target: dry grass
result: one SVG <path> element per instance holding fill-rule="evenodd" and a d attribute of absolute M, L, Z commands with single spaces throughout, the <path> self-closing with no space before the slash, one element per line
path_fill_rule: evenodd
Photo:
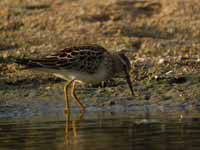
<path fill-rule="evenodd" d="M 176 0 L 172 1 L 166 0 L 142 1 L 110 0 L 103 0 L 99 1 L 89 0 L 70 0 L 66 1 L 62 0 L 14 0 L 0 0 L 0 51 L 11 51 L 19 56 L 32 57 L 38 57 L 47 53 L 72 45 L 91 43 L 96 43 L 114 51 L 124 48 L 128 50 L 128 54 L 132 62 L 132 78 L 136 84 L 143 86 L 147 91 L 145 99 L 157 99 L 161 94 L 163 99 L 167 94 L 176 99 L 180 93 L 179 89 L 181 88 L 181 93 L 185 94 L 184 98 L 197 100 L 198 95 L 198 82 L 200 78 L 199 74 L 200 52 L 200 15 L 199 11 L 200 7 L 199 0 Z M 30 79 L 36 82 L 41 75 L 46 82 L 45 76 L 38 74 L 36 75 L 20 68 L 18 65 L 6 65 L 1 65 L 0 82 L 2 84 L 13 83 Z M 145 92 L 138 90 L 138 95 L 145 95 Z M 179 88 L 170 92 L 166 92 L 166 90 Z M 47 78 L 54 79 L 53 77 L 46 76 Z M 178 81 L 184 78 L 183 82 Z M 189 91 L 188 86 L 192 87 Z"/>

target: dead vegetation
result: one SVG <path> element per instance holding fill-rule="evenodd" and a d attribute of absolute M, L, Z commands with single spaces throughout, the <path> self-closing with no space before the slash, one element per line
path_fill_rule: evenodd
<path fill-rule="evenodd" d="M 0 53 L 9 51 L 17 56 L 32 57 L 36 57 L 73 45 L 93 43 L 99 44 L 113 51 L 123 49 L 127 49 L 127 53 L 132 61 L 132 79 L 135 85 L 137 96 L 144 96 L 137 99 L 147 99 L 151 100 L 168 98 L 175 99 L 179 99 L 177 95 L 185 95 L 183 99 L 190 100 L 198 100 L 199 92 L 199 87 L 200 39 L 200 12 L 199 14 L 200 5 L 198 0 L 192 0 L 188 1 L 178 0 L 171 1 L 165 0 L 143 1 L 113 0 L 103 0 L 99 1 L 89 0 L 71 0 L 67 1 L 61 0 L 42 0 L 38 1 L 28 0 L 0 0 Z M 31 73 L 14 64 L 8 65 L 0 64 L 0 84 L 3 86 L 10 82 L 23 84 L 27 80 L 32 80 L 37 81 L 42 76 L 45 81 L 54 80 L 56 78 L 47 75 L 48 80 L 43 75 Z M 136 89 L 141 86 L 144 90 Z M 124 90 L 125 95 L 128 92 Z"/>

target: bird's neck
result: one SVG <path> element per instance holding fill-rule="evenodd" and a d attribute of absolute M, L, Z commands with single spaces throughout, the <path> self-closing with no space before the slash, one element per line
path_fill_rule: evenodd
<path fill-rule="evenodd" d="M 113 52 L 112 57 L 113 65 L 112 63 L 113 67 L 112 66 L 113 69 L 113 74 L 117 75 L 116 76 L 122 72 L 122 64 L 118 55 L 114 53 Z"/>

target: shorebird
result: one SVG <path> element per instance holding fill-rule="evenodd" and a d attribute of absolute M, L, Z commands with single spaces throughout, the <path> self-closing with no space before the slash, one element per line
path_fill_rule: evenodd
<path fill-rule="evenodd" d="M 66 107 L 65 112 L 68 113 L 70 112 L 69 100 L 68 95 L 68 91 L 71 85 L 72 85 L 71 91 L 71 95 L 73 99 L 78 105 L 80 108 L 81 112 L 85 112 L 85 107 L 81 102 L 76 95 L 76 85 L 79 83 L 99 83 L 102 81 L 108 80 L 115 77 L 119 77 L 126 78 L 128 84 L 132 94 L 134 95 L 129 73 L 131 66 L 130 62 L 127 56 L 122 52 L 116 52 L 111 53 L 101 46 L 97 45 L 84 45 L 80 46 L 69 47 L 64 49 L 56 53 L 37 59 L 26 59 L 24 58 L 20 59 L 16 58 L 12 59 L 15 63 L 27 66 L 28 68 L 37 69 L 43 71 L 52 73 L 56 76 L 63 79 L 68 81 L 64 87 L 64 94 L 66 102 Z"/>

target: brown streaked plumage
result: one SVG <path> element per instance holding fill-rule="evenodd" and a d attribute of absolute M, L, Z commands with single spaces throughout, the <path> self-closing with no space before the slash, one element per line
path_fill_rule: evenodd
<path fill-rule="evenodd" d="M 77 97 L 75 92 L 77 83 L 97 83 L 106 80 L 108 80 L 114 77 L 121 77 L 126 78 L 127 82 L 132 93 L 134 95 L 129 73 L 131 67 L 130 62 L 126 55 L 122 52 L 111 53 L 101 46 L 97 45 L 85 45 L 81 46 L 78 46 L 66 48 L 58 52 L 40 59 L 14 59 L 15 62 L 26 66 L 32 68 L 34 68 L 50 72 L 59 77 L 69 81 L 64 88 L 64 92 L 66 103 L 66 112 L 70 111 L 68 96 L 67 91 L 72 84 L 71 95 L 73 99 L 79 106 L 82 112 L 86 109 Z"/>

